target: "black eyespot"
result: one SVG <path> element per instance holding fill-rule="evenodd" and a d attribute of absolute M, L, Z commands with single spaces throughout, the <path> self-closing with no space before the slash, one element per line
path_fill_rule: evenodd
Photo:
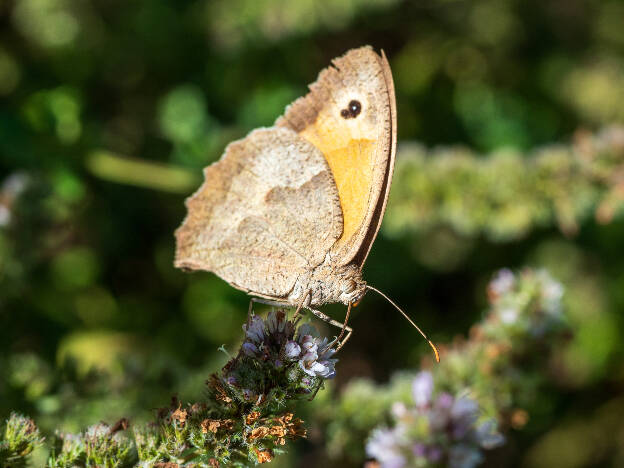
<path fill-rule="evenodd" d="M 354 118 L 358 116 L 361 112 L 361 103 L 356 100 L 351 100 L 348 105 L 346 109 L 341 110 L 340 114 L 344 119 Z"/>

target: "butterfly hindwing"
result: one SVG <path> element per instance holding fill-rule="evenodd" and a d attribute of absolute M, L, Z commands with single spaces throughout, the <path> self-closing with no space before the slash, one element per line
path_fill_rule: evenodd
<path fill-rule="evenodd" d="M 291 130 L 283 128 L 258 129 L 243 139 L 229 145 L 222 159 L 205 169 L 205 182 L 187 202 L 188 214 L 183 224 L 176 232 L 177 246 L 175 263 L 177 267 L 212 271 L 238 288 L 268 298 L 283 298 L 291 291 L 298 276 L 320 264 L 342 231 L 342 216 L 336 187 L 327 163 L 318 149 Z"/>

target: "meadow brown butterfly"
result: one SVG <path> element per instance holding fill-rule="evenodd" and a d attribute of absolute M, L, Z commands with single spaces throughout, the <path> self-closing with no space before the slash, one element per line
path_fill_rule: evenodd
<path fill-rule="evenodd" d="M 339 324 L 311 307 L 339 301 L 349 306 L 362 298 L 368 287 L 362 278 L 361 270 L 381 224 L 391 183 L 396 149 L 396 109 L 394 87 L 389 64 L 384 54 L 379 55 L 369 46 L 348 51 L 320 73 L 307 95 L 294 101 L 272 127 L 254 130 L 244 138 L 228 145 L 221 159 L 204 170 L 205 182 L 186 202 L 188 215 L 176 233 L 177 244 L 175 265 L 183 269 L 212 271 L 238 289 L 275 304 L 305 307 L 331 323 L 350 330 L 345 324 Z"/>

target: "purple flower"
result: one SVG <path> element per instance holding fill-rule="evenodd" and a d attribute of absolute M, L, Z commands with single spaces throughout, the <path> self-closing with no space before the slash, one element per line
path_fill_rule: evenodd
<path fill-rule="evenodd" d="M 501 445 L 504 443 L 505 439 L 502 434 L 496 432 L 497 426 L 496 422 L 493 420 L 488 420 L 480 425 L 477 429 L 476 434 L 477 440 L 480 446 L 486 449 L 492 449 Z"/>
<path fill-rule="evenodd" d="M 316 375 L 313 367 L 316 363 L 316 358 L 317 358 L 316 354 L 310 353 L 306 353 L 299 361 L 299 365 L 301 369 L 309 375 L 314 376 Z"/>
<path fill-rule="evenodd" d="M 367 455 L 377 460 L 383 468 L 403 468 L 406 464 L 406 460 L 405 456 L 401 454 L 399 444 L 397 440 L 396 435 L 393 431 L 386 429 L 376 429 L 372 434 L 366 445 L 366 451 Z"/>
<path fill-rule="evenodd" d="M 440 407 L 436 406 L 429 410 L 426 414 L 429 420 L 430 430 L 435 432 L 438 431 L 444 431 L 448 427 L 450 418 L 450 412 L 448 407 Z"/>
<path fill-rule="evenodd" d="M 316 340 L 313 336 L 309 335 L 304 335 L 301 339 L 301 346 L 305 354 L 310 353 L 316 354 L 318 349 L 318 345 Z"/>
<path fill-rule="evenodd" d="M 437 398 L 437 399 L 435 404 L 436 408 L 442 409 L 446 409 L 446 410 L 450 409 L 453 404 L 455 400 L 452 395 L 447 392 L 442 392 Z"/>
<path fill-rule="evenodd" d="M 478 416 L 478 406 L 476 402 L 470 398 L 466 397 L 462 397 L 455 400 L 451 409 L 451 415 L 454 421 L 465 421 L 471 424 L 475 422 Z"/>
<path fill-rule="evenodd" d="M 330 359 L 335 352 L 330 346 L 331 343 L 325 338 L 321 341 L 309 335 L 302 336 L 301 348 L 303 349 L 303 357 L 299 360 L 299 364 L 302 370 L 311 376 L 315 376 L 329 379 L 335 377 L 335 367 L 336 359 Z"/>
<path fill-rule="evenodd" d="M 468 397 L 456 397 L 444 391 L 434 396 L 434 381 L 430 372 L 424 371 L 419 373 L 412 382 L 412 396 L 415 404 L 410 406 L 398 401 L 393 404 L 391 414 L 395 422 L 392 429 L 376 429 L 372 434 L 367 444 L 366 449 L 368 455 L 375 458 L 382 468 L 412 466 L 437 466 L 441 464 L 454 468 L 474 468 L 483 458 L 482 449 L 489 449 L 501 444 L 504 439 L 496 430 L 496 425 L 493 420 L 477 426 L 479 407 L 476 401 Z"/>
<path fill-rule="evenodd" d="M 400 419 L 407 416 L 408 414 L 408 410 L 406 406 L 403 402 L 394 402 L 391 408 L 391 412 L 392 414 L 396 419 Z"/>
<path fill-rule="evenodd" d="M 324 360 L 322 361 L 328 360 L 334 355 L 336 351 L 329 346 L 334 342 L 330 342 L 327 338 L 323 338 L 323 339 L 319 344 L 317 339 L 318 347 L 319 360 Z"/>
<path fill-rule="evenodd" d="M 515 323 L 518 318 L 519 313 L 517 309 L 513 307 L 506 307 L 501 309 L 499 313 L 500 315 L 501 321 L 505 324 L 509 325 Z"/>
<path fill-rule="evenodd" d="M 269 313 L 266 322 L 268 331 L 270 334 L 281 333 L 285 330 L 286 323 L 285 316 L 284 312 L 277 312 L 273 310 Z"/>
<path fill-rule="evenodd" d="M 303 391 L 307 393 L 309 393 L 311 392 L 311 388 L 314 382 L 313 381 L 310 377 L 306 376 L 301 379 L 301 383 L 303 387 Z"/>
<path fill-rule="evenodd" d="M 475 468 L 483 459 L 482 454 L 474 447 L 468 445 L 460 444 L 461 445 L 456 445 L 450 448 L 449 455 L 449 468 Z"/>
<path fill-rule="evenodd" d="M 429 446 L 431 447 L 427 447 L 426 454 L 427 459 L 431 462 L 435 463 L 441 460 L 443 455 L 443 452 L 441 448 L 437 446 Z"/>
<path fill-rule="evenodd" d="M 243 351 L 247 356 L 251 356 L 253 357 L 258 355 L 259 351 L 259 350 L 256 345 L 250 342 L 244 342 L 242 346 Z"/>
<path fill-rule="evenodd" d="M 265 329 L 264 321 L 258 316 L 255 315 L 251 317 L 249 325 L 243 325 L 243 329 L 245 332 L 247 338 L 257 343 L 261 343 L 264 339 L 264 327 Z"/>
<path fill-rule="evenodd" d="M 285 356 L 290 359 L 294 359 L 299 357 L 301 353 L 301 348 L 297 342 L 291 340 L 286 343 L 285 350 Z"/>
<path fill-rule="evenodd" d="M 227 384 L 231 385 L 235 385 L 237 384 L 237 380 L 235 376 L 228 376 L 226 379 Z"/>
<path fill-rule="evenodd" d="M 478 417 L 478 404 L 473 400 L 466 397 L 462 397 L 455 400 L 450 411 L 453 425 L 453 435 L 456 439 L 460 439 L 464 437 L 468 431 L 472 428 Z"/>
<path fill-rule="evenodd" d="M 493 279 L 489 284 L 489 288 L 496 296 L 500 296 L 508 292 L 514 287 L 515 283 L 515 277 L 512 271 L 506 268 L 498 271 Z"/>
<path fill-rule="evenodd" d="M 305 357 L 299 362 L 300 366 L 307 374 L 312 376 L 316 376 L 317 370 L 322 371 L 325 369 L 321 366 L 317 368 L 317 363 L 315 359 L 310 355 L 306 355 L 309 357 Z"/>
<path fill-rule="evenodd" d="M 422 443 L 417 442 L 413 445 L 412 450 L 413 455 L 417 457 L 424 457 L 426 454 L 426 446 Z"/>
<path fill-rule="evenodd" d="M 426 371 L 423 371 L 417 374 L 412 384 L 412 396 L 416 406 L 421 407 L 428 405 L 430 401 L 433 390 L 433 378 L 430 372 Z"/>
<path fill-rule="evenodd" d="M 298 329 L 298 337 L 297 341 L 301 343 L 304 337 L 307 336 L 313 337 L 317 336 L 318 333 L 315 327 L 308 323 L 303 323 Z"/>

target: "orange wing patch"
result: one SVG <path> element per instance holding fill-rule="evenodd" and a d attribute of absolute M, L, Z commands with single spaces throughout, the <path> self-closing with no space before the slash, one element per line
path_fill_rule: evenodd
<path fill-rule="evenodd" d="M 342 244 L 350 241 L 360 228 L 361 224 L 367 213 L 373 180 L 373 152 L 375 148 L 375 141 L 368 139 L 350 139 L 346 142 L 334 139 L 324 131 L 325 127 L 312 125 L 299 134 L 321 150 L 329 165 L 337 187 L 343 215 L 343 232 L 336 244 L 335 248 L 340 248 Z"/>
<path fill-rule="evenodd" d="M 350 51 L 333 62 L 333 66 L 327 68 L 320 73 L 317 81 L 310 85 L 310 93 L 291 104 L 282 117 L 277 120 L 276 125 L 291 128 L 321 151 L 330 167 L 338 192 L 344 222 L 342 234 L 331 249 L 332 258 L 339 264 L 346 265 L 360 253 L 359 261 L 361 266 L 375 237 L 385 206 L 394 155 L 393 119 L 394 95 L 391 91 L 390 71 L 385 57 L 380 57 L 368 46 Z"/>

